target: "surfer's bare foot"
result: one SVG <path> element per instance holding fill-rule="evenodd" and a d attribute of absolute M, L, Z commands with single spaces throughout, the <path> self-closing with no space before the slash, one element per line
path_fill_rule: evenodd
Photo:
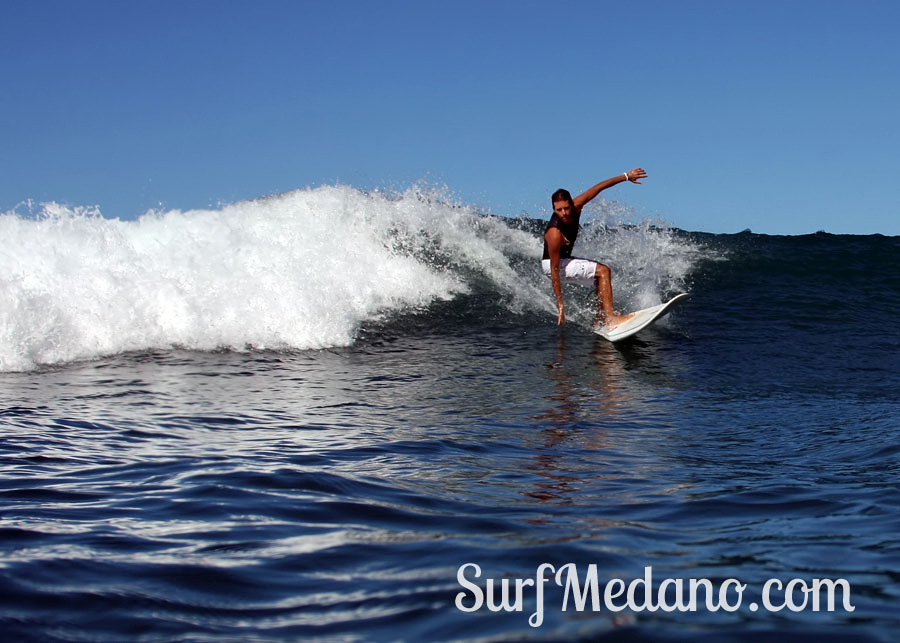
<path fill-rule="evenodd" d="M 606 316 L 597 320 L 595 324 L 596 328 L 612 328 L 624 322 L 633 317 L 634 313 L 630 313 L 625 315 L 619 315 L 615 314 Z"/>

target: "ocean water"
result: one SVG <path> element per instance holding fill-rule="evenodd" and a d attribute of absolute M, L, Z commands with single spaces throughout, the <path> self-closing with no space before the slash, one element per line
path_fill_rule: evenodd
<path fill-rule="evenodd" d="M 488 216 L 427 188 L 390 195 L 331 185 L 203 211 L 150 212 L 136 221 L 107 220 L 95 211 L 50 204 L 0 216 L 0 624 L 5 641 L 268 641 L 301 640 L 417 641 L 590 640 L 629 641 L 892 641 L 900 628 L 900 333 L 895 310 L 900 290 L 900 239 L 894 237 L 717 235 L 684 232 L 638 218 L 614 203 L 601 202 L 586 216 L 577 254 L 601 258 L 613 268 L 616 307 L 625 311 L 658 303 L 677 291 L 690 291 L 691 300 L 631 341 L 613 346 L 591 332 L 592 297 L 585 289 L 567 288 L 568 325 L 558 329 L 550 284 L 538 269 L 544 213 L 517 220 Z M 570 578 L 580 579 L 586 600 L 579 608 Z M 688 601 L 691 578 L 701 587 L 695 603 Z M 823 579 L 834 582 L 832 611 Z"/>

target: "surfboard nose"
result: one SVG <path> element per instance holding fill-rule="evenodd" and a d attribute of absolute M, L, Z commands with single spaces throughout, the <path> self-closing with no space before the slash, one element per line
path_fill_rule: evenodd
<path fill-rule="evenodd" d="M 676 304 L 688 298 L 689 293 L 679 293 L 665 303 L 633 312 L 631 317 L 622 322 L 611 327 L 604 327 L 596 330 L 597 334 L 612 342 L 616 342 L 634 335 L 671 311 Z"/>

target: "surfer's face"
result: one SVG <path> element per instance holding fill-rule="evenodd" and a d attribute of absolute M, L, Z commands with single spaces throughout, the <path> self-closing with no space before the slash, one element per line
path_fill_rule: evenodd
<path fill-rule="evenodd" d="M 555 213 L 567 223 L 571 220 L 572 214 L 572 207 L 570 201 L 553 201 L 553 209 Z"/>

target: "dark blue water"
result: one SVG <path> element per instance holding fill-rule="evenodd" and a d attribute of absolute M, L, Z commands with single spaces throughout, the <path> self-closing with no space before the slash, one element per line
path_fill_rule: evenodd
<path fill-rule="evenodd" d="M 351 345 L 320 350 L 142 350 L 0 374 L 0 630 L 6 640 L 341 640 L 442 641 L 446 640 L 891 641 L 900 627 L 900 331 L 895 311 L 900 289 L 900 239 L 886 237 L 718 235 L 676 233 L 676 240 L 700 249 L 681 278 L 692 299 L 629 343 L 610 345 L 579 322 L 558 330 L 551 312 L 510 307 L 507 292 L 473 276 L 469 292 L 368 320 Z M 481 566 L 480 582 L 534 578 L 539 566 L 575 564 L 583 577 L 595 565 L 601 594 L 610 579 L 638 580 L 650 566 L 654 581 L 707 578 L 717 587 L 732 578 L 747 586 L 738 610 L 673 611 L 560 608 L 564 589 L 547 581 L 541 627 L 528 624 L 538 605 L 533 589 L 525 592 L 521 611 L 459 610 L 457 572 L 467 562 Z M 763 609 L 760 595 L 768 579 L 846 579 L 854 611 L 819 609 Z M 514 258 L 510 264 L 523 273 L 537 267 Z"/>

